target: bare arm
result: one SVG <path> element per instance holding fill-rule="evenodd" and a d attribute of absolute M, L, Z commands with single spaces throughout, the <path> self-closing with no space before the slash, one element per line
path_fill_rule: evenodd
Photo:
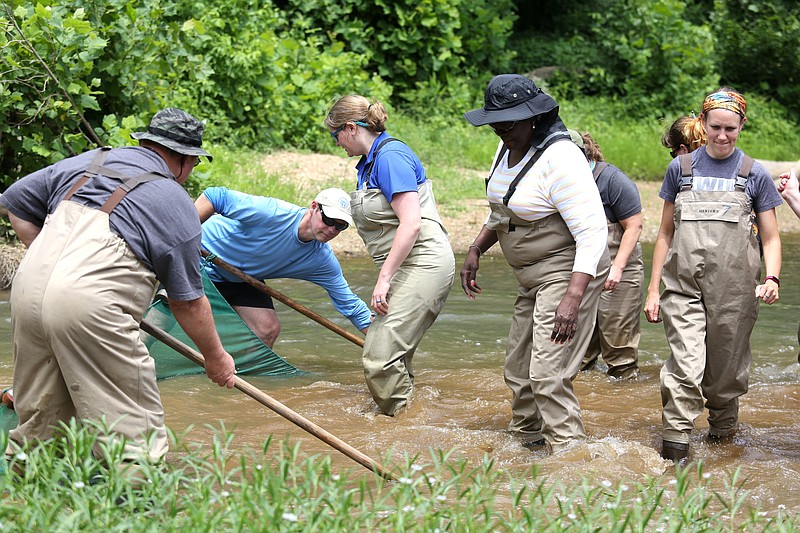
<path fill-rule="evenodd" d="M 493 246 L 498 240 L 497 232 L 489 229 L 484 225 L 468 250 L 465 260 L 460 273 L 462 288 L 469 299 L 475 299 L 477 294 L 480 294 L 482 289 L 477 282 L 477 272 L 479 268 L 479 257 Z"/>
<path fill-rule="evenodd" d="M 797 216 L 800 217 L 800 184 L 793 170 L 791 173 L 784 173 L 779 176 L 780 179 L 778 189 L 781 195 L 788 205 Z"/>
<path fill-rule="evenodd" d="M 204 194 L 202 194 L 195 200 L 195 207 L 198 213 L 201 223 L 205 222 L 209 218 L 215 213 L 214 208 L 210 201 L 206 198 Z"/>
<path fill-rule="evenodd" d="M 649 322 L 656 323 L 661 321 L 660 314 L 660 287 L 663 269 L 667 253 L 671 245 L 674 234 L 674 203 L 665 200 L 662 212 L 662 217 L 653 254 L 651 277 L 647 292 L 647 296 L 645 306 L 645 314 Z"/>
<path fill-rule="evenodd" d="M 762 243 L 766 276 L 773 276 L 780 278 L 782 259 L 782 253 L 780 237 L 777 224 L 777 218 L 775 208 L 770 210 L 755 214 Z M 779 298 L 779 289 L 777 284 L 773 280 L 769 280 L 756 287 L 755 296 L 762 299 L 765 303 L 770 304 L 777 302 Z"/>
<path fill-rule="evenodd" d="M 386 296 L 389 290 L 391 279 L 408 256 L 415 243 L 421 227 L 421 216 L 418 191 L 411 191 L 394 194 L 392 198 L 391 205 L 400 222 L 390 251 L 380 271 L 376 285 L 373 290 L 372 301 L 373 308 L 380 314 L 386 314 L 388 307 Z"/>
<path fill-rule="evenodd" d="M 235 365 L 233 359 L 225 350 L 221 343 L 216 330 L 210 305 L 206 297 L 203 296 L 197 299 L 188 301 L 169 300 L 170 309 L 181 327 L 197 346 L 205 359 L 205 367 L 206 373 L 211 380 L 221 386 L 232 388 L 234 384 Z"/>
<path fill-rule="evenodd" d="M 30 222 L 20 218 L 9 212 L 8 215 L 13 229 L 17 235 L 26 247 L 28 248 L 41 231 L 42 228 Z"/>
<path fill-rule="evenodd" d="M 623 229 L 623 233 L 617 253 L 612 263 L 609 275 L 604 286 L 605 290 L 612 291 L 616 289 L 621 279 L 622 274 L 635 247 L 639 240 L 642 231 L 643 223 L 643 214 L 640 212 L 630 217 L 618 221 Z"/>

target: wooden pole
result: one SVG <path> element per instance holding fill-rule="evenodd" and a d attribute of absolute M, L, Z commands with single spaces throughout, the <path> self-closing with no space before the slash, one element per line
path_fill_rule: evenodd
<path fill-rule="evenodd" d="M 307 419 L 238 376 L 234 376 L 236 388 L 278 414 L 347 456 L 368 469 L 375 472 L 387 480 L 394 481 L 396 479 L 372 459 L 314 423 Z M 204 367 L 204 358 L 200 353 L 171 335 L 143 319 L 141 323 L 141 329 L 202 367 Z"/>
<path fill-rule="evenodd" d="M 357 345 L 363 348 L 364 344 L 364 339 L 357 336 L 288 297 L 276 290 L 268 286 L 263 282 L 245 273 L 217 256 L 213 256 L 211 262 L 241 279 L 255 288 L 286 305 Z M 207 250 L 201 250 L 201 254 L 206 258 L 211 255 Z"/>

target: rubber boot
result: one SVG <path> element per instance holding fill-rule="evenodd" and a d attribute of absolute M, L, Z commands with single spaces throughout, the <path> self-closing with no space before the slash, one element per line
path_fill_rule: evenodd
<path fill-rule="evenodd" d="M 662 443 L 661 457 L 665 459 L 670 460 L 677 463 L 689 457 L 689 444 L 664 440 Z"/>

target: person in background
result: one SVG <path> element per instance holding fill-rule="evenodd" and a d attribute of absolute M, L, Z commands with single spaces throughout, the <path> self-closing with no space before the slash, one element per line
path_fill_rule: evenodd
<path fill-rule="evenodd" d="M 611 264 L 606 244 L 607 231 L 602 202 L 586 158 L 573 141 L 558 114 L 558 103 L 526 77 L 515 74 L 501 74 L 491 79 L 485 91 L 485 107 L 465 113 L 466 121 L 475 126 L 489 125 L 501 139 L 487 181 L 487 195 L 491 212 L 486 223 L 470 246 L 460 274 L 463 291 L 471 300 L 483 291 L 477 280 L 480 256 L 498 242 L 519 283 L 513 318 L 508 338 L 504 370 L 505 381 L 512 391 L 512 419 L 507 429 L 527 448 L 547 446 L 552 450 L 561 449 L 570 442 L 586 438 L 579 402 L 571 384 L 579 370 L 594 328 L 600 296 Z"/>
<path fill-rule="evenodd" d="M 681 117 L 674 121 L 672 125 L 662 135 L 661 142 L 663 146 L 670 150 L 670 154 L 672 158 L 692 152 L 707 142 L 706 133 L 703 127 L 701 119 L 692 115 L 688 115 Z"/>
<path fill-rule="evenodd" d="M 454 256 L 443 224 L 437 210 L 430 181 L 420 160 L 407 145 L 388 134 L 385 127 L 388 116 L 383 105 L 359 95 L 348 95 L 337 100 L 328 112 L 324 122 L 335 142 L 350 156 L 361 156 L 357 167 L 357 190 L 351 194 L 353 219 L 371 257 L 380 269 L 370 302 L 377 314 L 367 334 L 362 358 L 367 385 L 381 412 L 392 417 L 411 401 L 414 386 L 413 357 L 425 333 L 441 312 L 452 285 L 455 271 Z"/>
<path fill-rule="evenodd" d="M 257 280 L 284 278 L 302 279 L 317 284 L 327 291 L 335 308 L 364 334 L 370 325 L 371 313 L 366 303 L 353 293 L 343 275 L 341 267 L 328 243 L 353 223 L 350 211 L 350 196 L 341 189 L 331 188 L 321 191 L 307 209 L 278 199 L 251 195 L 219 187 L 207 188 L 197 199 L 195 205 L 202 223 L 202 247 Z M 256 335 L 272 349 L 280 331 L 280 322 L 270 296 L 258 290 L 234 275 L 208 262 L 205 266 L 207 274 L 220 293 Z"/>
<path fill-rule="evenodd" d="M 132 134 L 141 146 L 94 150 L 61 161 L 29 175 L 11 185 L 0 200 L 8 210 L 13 229 L 28 248 L 14 279 L 11 291 L 15 405 L 20 424 L 10 432 L 6 455 L 12 457 L 20 447 L 54 437 L 58 424 L 74 418 L 108 423 L 112 435 L 98 435 L 98 446 L 120 436 L 125 438 L 124 454 L 132 481 L 138 481 L 136 463 L 160 460 L 167 451 L 168 441 L 154 363 L 140 338 L 140 322 L 154 294 L 157 280 L 165 287 L 176 320 L 204 355 L 206 374 L 220 386 L 234 387 L 234 361 L 220 343 L 198 268 L 201 228 L 192 200 L 182 186 L 202 156 L 212 158 L 202 147 L 203 123 L 180 109 L 168 108 L 155 114 L 146 131 Z"/>
<path fill-rule="evenodd" d="M 653 255 L 652 274 L 645 305 L 645 315 L 650 322 L 663 321 L 671 353 L 661 370 L 661 390 L 663 409 L 662 457 L 678 462 L 688 458 L 690 435 L 697 417 L 707 408 L 709 426 L 708 439 L 715 441 L 732 436 L 737 429 L 739 397 L 747 392 L 749 367 L 752 357 L 749 339 L 758 315 L 758 300 L 771 304 L 778 302 L 781 264 L 781 246 L 775 211 L 781 199 L 767 171 L 735 145 L 746 120 L 746 99 L 734 89 L 723 87 L 705 98 L 700 119 L 708 140 L 707 144 L 670 162 L 659 195 L 664 201 L 662 217 Z M 761 263 L 753 220 L 757 222 L 762 242 L 766 276 L 760 282 Z M 665 290 L 658 295 L 662 278 Z"/>
<path fill-rule="evenodd" d="M 583 361 L 581 370 L 588 370 L 594 367 L 600 354 L 608 366 L 607 375 L 618 379 L 631 380 L 638 378 L 638 347 L 641 335 L 640 328 L 640 316 L 643 303 L 644 273 L 641 245 L 639 241 L 643 224 L 642 207 L 638 188 L 620 169 L 606 162 L 599 146 L 589 133 L 579 133 L 570 130 L 571 136 L 586 155 L 602 200 L 608 227 L 608 246 L 612 264 L 601 295 L 594 332 Z"/>

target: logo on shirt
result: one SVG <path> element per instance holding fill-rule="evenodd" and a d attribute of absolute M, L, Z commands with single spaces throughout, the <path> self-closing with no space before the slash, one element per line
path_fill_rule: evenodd
<path fill-rule="evenodd" d="M 698 191 L 730 192 L 735 190 L 735 179 L 712 177 L 698 177 L 693 177 L 692 189 Z"/>

